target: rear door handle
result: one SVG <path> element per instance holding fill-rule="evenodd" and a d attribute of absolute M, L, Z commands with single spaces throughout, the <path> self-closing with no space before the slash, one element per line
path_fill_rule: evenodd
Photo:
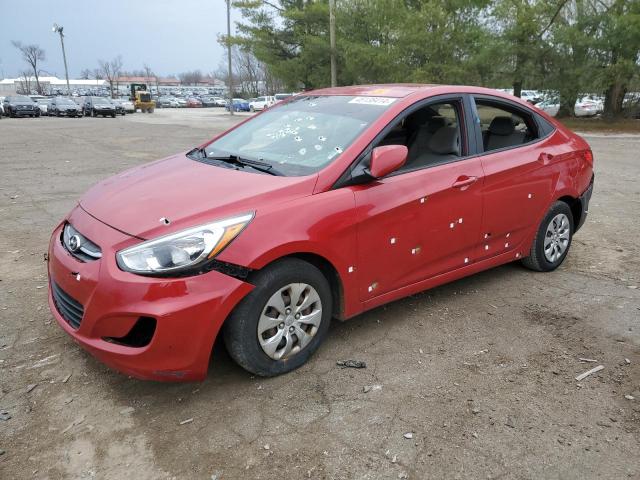
<path fill-rule="evenodd" d="M 465 189 L 469 186 L 476 182 L 478 179 L 478 177 L 474 176 L 461 175 L 453 184 L 452 187 L 454 188 Z"/>
<path fill-rule="evenodd" d="M 543 152 L 538 156 L 538 161 L 544 165 L 548 164 L 553 160 L 554 156 L 545 152 Z"/>

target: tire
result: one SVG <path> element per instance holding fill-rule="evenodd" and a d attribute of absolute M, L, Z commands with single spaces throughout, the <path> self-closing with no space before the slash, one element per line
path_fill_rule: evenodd
<path fill-rule="evenodd" d="M 329 283 L 320 270 L 307 262 L 292 257 L 277 262 L 258 272 L 252 280 L 255 287 L 236 307 L 223 326 L 223 336 L 226 347 L 231 357 L 244 369 L 254 374 L 267 377 L 279 375 L 296 369 L 304 364 L 317 349 L 327 334 L 332 315 L 332 295 Z M 278 311 L 269 305 L 273 298 L 279 298 L 283 308 L 291 305 L 291 298 L 296 295 L 291 286 L 304 289 L 299 297 L 305 301 L 315 298 L 319 299 L 301 312 L 309 318 L 319 318 L 319 324 L 314 327 L 310 324 L 298 323 L 293 316 L 295 310 L 285 317 L 284 312 L 274 317 Z M 267 319 L 266 325 L 275 325 L 262 333 L 264 342 L 273 337 L 274 357 L 283 357 L 278 359 L 268 355 L 260 343 L 258 329 L 266 327 L 260 323 L 261 319 Z M 300 342 L 294 330 L 302 326 L 310 336 L 308 342 L 300 349 Z M 284 339 L 285 346 L 278 348 Z M 289 296 L 281 294 L 289 291 Z M 290 353 L 286 357 L 287 346 Z"/>
<path fill-rule="evenodd" d="M 116 118 L 116 113 L 112 113 L 111 116 L 111 118 Z"/>
<path fill-rule="evenodd" d="M 574 220 L 571 210 L 567 204 L 561 201 L 557 201 L 551 207 L 545 216 L 540 225 L 537 232 L 528 257 L 522 259 L 522 264 L 533 271 L 547 272 L 552 271 L 559 267 L 565 259 L 569 251 L 571 244 L 574 231 Z M 547 241 L 548 247 L 547 252 L 545 252 L 545 241 Z M 554 231 L 556 235 L 554 238 Z"/>
<path fill-rule="evenodd" d="M 150 108 L 148 111 L 148 113 L 154 113 L 154 108 Z"/>
<path fill-rule="evenodd" d="M 97 112 L 94 110 L 91 111 L 91 116 L 93 117 L 97 117 Z"/>

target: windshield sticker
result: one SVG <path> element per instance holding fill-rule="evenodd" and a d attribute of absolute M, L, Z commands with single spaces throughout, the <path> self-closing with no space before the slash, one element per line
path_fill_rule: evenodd
<path fill-rule="evenodd" d="M 391 104 L 396 101 L 396 98 L 384 97 L 367 97 L 361 96 L 359 97 L 355 97 L 347 103 L 354 104 L 372 105 L 379 106 L 387 106 Z"/>

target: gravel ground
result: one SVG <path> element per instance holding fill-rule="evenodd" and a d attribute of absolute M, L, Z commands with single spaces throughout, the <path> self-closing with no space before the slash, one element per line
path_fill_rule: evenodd
<path fill-rule="evenodd" d="M 605 479 L 640 478 L 640 346 L 639 177 L 640 136 L 588 136 L 596 158 L 596 184 L 587 224 L 576 236 L 569 258 L 558 271 L 547 274 L 532 273 L 513 263 L 379 308 L 342 324 L 335 321 L 327 340 L 306 367 L 274 379 L 254 378 L 233 364 L 221 345 L 216 346 L 207 380 L 199 384 L 165 384 L 137 381 L 108 370 L 79 348 L 53 321 L 46 303 L 46 269 L 43 257 L 51 230 L 91 184 L 126 168 L 191 147 L 236 121 L 209 108 L 201 111 L 157 111 L 152 115 L 137 114 L 115 119 L 1 119 L 0 124 L 0 224 L 0 478 L 268 479 L 279 478 L 346 479 L 412 478 Z M 335 362 L 347 359 L 366 360 L 367 369 L 339 368 Z M 605 369 L 579 382 L 573 377 L 598 365 Z"/>

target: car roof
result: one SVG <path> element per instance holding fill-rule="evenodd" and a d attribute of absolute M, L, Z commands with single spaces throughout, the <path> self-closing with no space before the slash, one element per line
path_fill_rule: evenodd
<path fill-rule="evenodd" d="M 334 87 L 326 88 L 304 92 L 304 94 L 312 93 L 322 95 L 368 96 L 394 97 L 399 98 L 404 97 L 422 90 L 433 88 L 438 85 L 420 84 L 375 84 L 373 85 L 359 85 L 340 87 Z"/>
<path fill-rule="evenodd" d="M 387 84 L 361 85 L 325 88 L 303 92 L 299 95 L 334 95 L 357 96 L 372 96 L 402 98 L 415 94 L 419 97 L 422 93 L 425 97 L 427 93 L 435 95 L 448 94 L 464 93 L 480 95 L 484 94 L 512 100 L 517 99 L 513 95 L 497 90 L 484 87 L 457 85 L 421 84 L 410 84 L 403 83 L 399 84 Z"/>

